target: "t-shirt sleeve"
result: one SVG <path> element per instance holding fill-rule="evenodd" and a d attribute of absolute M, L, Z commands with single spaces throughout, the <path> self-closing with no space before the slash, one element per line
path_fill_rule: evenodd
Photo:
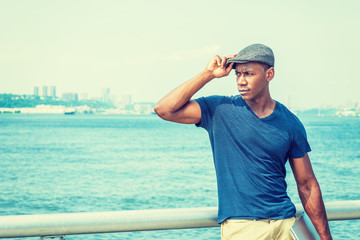
<path fill-rule="evenodd" d="M 298 123 L 298 127 L 295 132 L 293 137 L 293 141 L 291 147 L 290 152 L 289 154 L 291 158 L 298 158 L 303 157 L 306 153 L 311 151 L 311 149 L 307 139 L 307 135 L 305 129 L 303 125 L 299 120 Z"/>
<path fill-rule="evenodd" d="M 212 119 L 217 106 L 222 102 L 223 97 L 219 96 L 210 96 L 208 97 L 202 97 L 194 100 L 199 103 L 199 105 L 201 109 L 201 118 L 200 122 L 196 124 L 197 127 L 201 127 L 205 129 L 209 130 L 212 124 Z"/>

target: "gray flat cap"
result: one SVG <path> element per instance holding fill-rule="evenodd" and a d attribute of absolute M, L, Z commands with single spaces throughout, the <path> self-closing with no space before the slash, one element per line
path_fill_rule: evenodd
<path fill-rule="evenodd" d="M 229 63 L 241 63 L 254 62 L 258 62 L 266 64 L 272 67 L 274 67 L 274 63 L 275 61 L 273 51 L 268 47 L 262 44 L 253 44 L 249 46 L 248 46 L 240 51 L 237 55 L 236 57 L 227 60 L 226 65 L 227 67 Z"/>

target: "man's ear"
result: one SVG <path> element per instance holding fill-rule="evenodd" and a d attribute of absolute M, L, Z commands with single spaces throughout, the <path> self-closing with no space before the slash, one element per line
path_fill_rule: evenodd
<path fill-rule="evenodd" d="M 272 67 L 268 69 L 265 74 L 266 75 L 266 79 L 269 83 L 274 77 L 275 73 L 274 67 Z"/>

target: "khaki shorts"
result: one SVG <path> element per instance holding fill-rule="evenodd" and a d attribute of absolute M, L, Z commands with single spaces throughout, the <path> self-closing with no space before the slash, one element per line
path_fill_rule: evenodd
<path fill-rule="evenodd" d="M 221 223 L 221 240 L 292 240 L 291 236 L 290 231 L 291 226 L 295 223 L 295 217 L 287 219 L 279 220 L 264 219 L 258 220 L 228 219 Z"/>

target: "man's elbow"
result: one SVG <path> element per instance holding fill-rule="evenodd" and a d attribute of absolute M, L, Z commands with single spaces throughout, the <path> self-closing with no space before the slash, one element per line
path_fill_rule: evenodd
<path fill-rule="evenodd" d="M 298 181 L 297 184 L 299 192 L 305 193 L 313 191 L 314 189 L 318 189 L 319 187 L 319 185 L 317 179 L 315 177 L 312 177 L 305 179 L 302 181 Z"/>
<path fill-rule="evenodd" d="M 169 120 L 169 119 L 171 115 L 171 111 L 168 110 L 159 103 L 157 103 L 154 108 L 154 112 L 161 118 L 165 120 Z"/>
<path fill-rule="evenodd" d="M 163 110 L 159 104 L 160 103 L 157 103 L 154 108 L 155 109 L 153 109 L 156 114 L 160 117 L 163 115 L 164 115 L 164 111 Z"/>

